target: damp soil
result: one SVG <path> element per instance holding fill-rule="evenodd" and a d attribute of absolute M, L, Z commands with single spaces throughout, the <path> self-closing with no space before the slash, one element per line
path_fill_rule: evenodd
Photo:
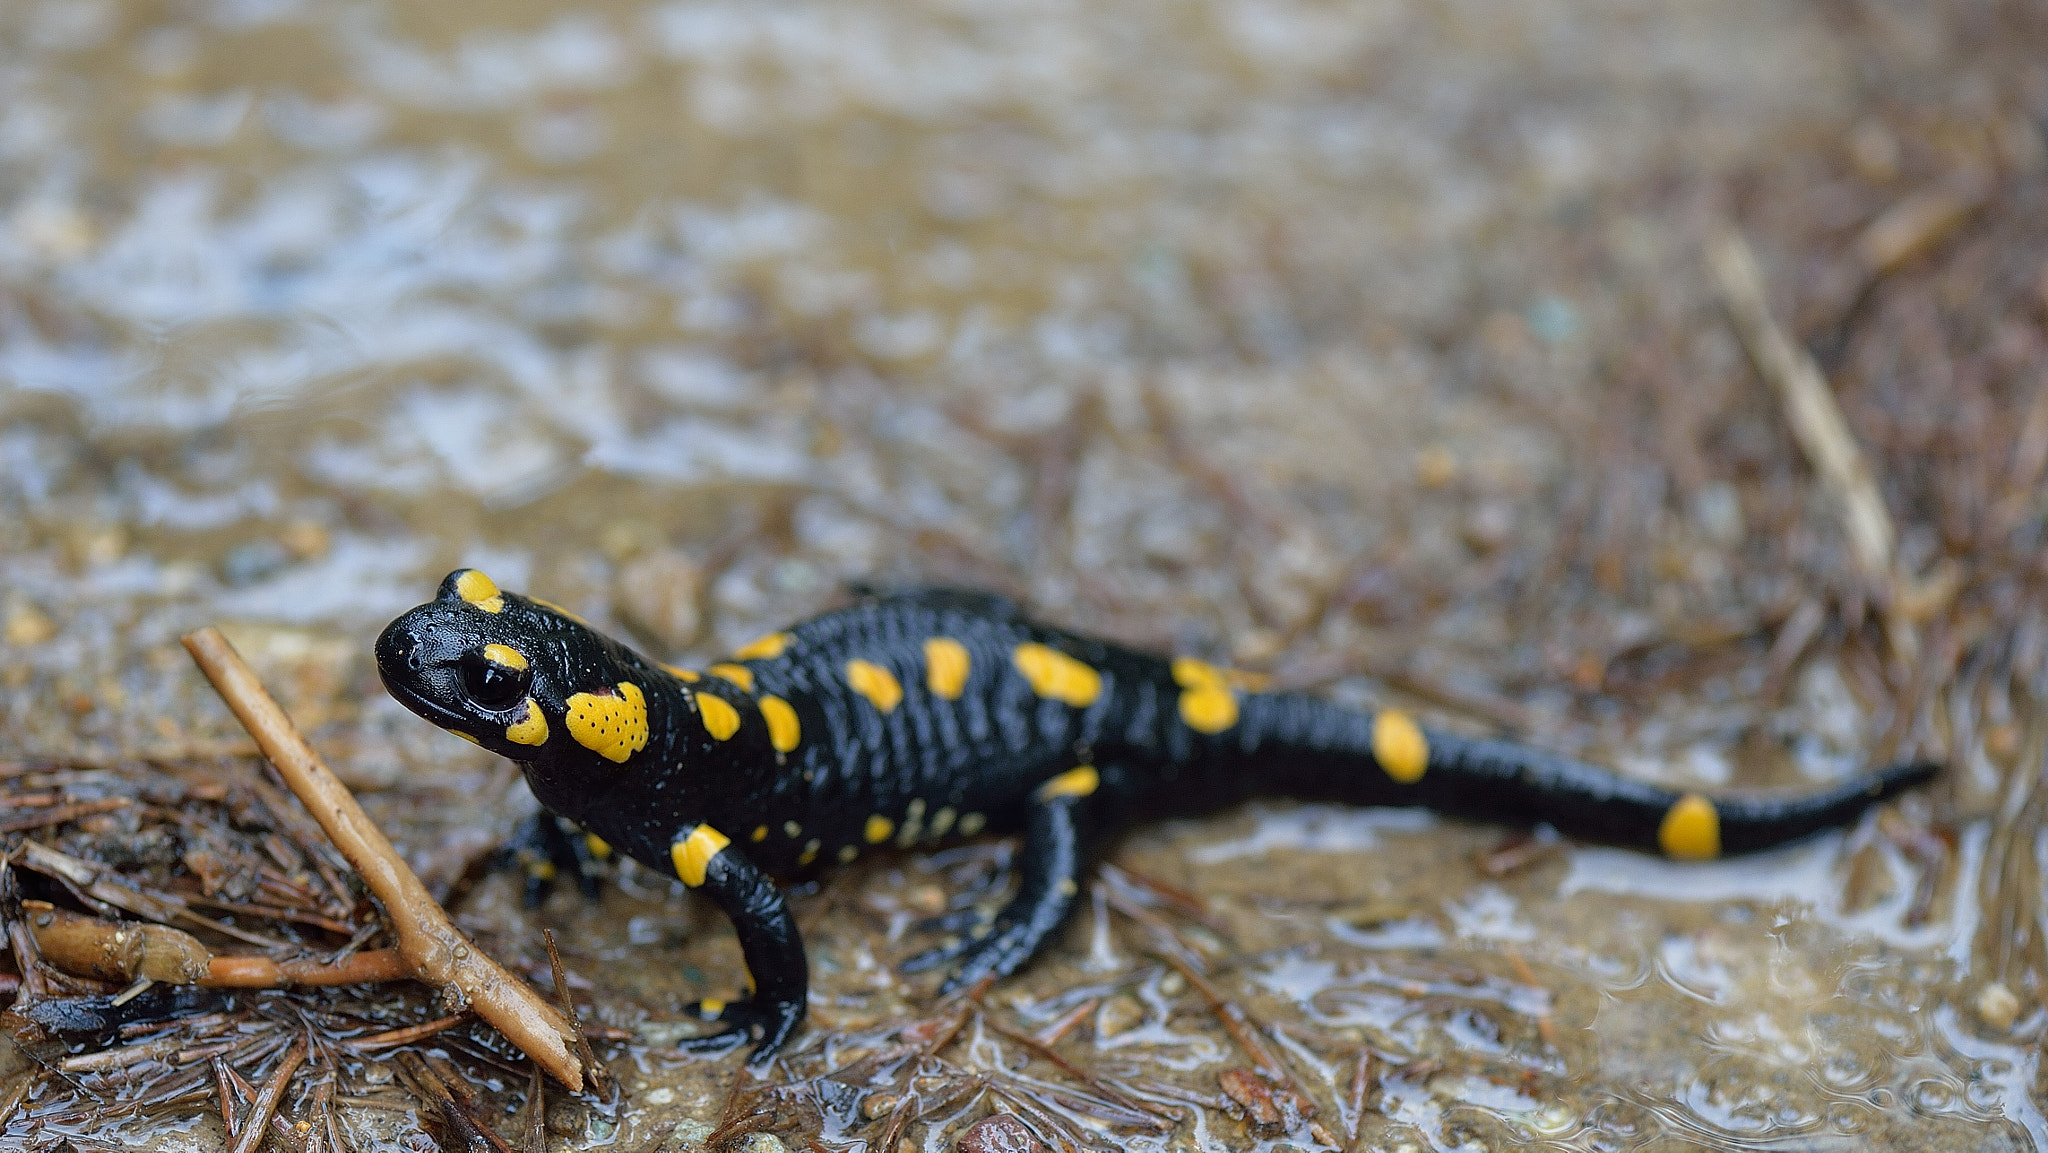
<path fill-rule="evenodd" d="M 879 1141 L 911 1077 L 948 1107 L 895 1130 L 913 1149 L 944 1150 L 987 1109 L 1049 1109 L 1090 1143 L 1129 1148 L 2024 1150 L 2042 1147 L 2043 903 L 2048 417 L 2048 18 L 2025 3 L 1253 0 L 1209 4 L 445 3 L 52 0 L 0 6 L 0 759 L 17 771 L 256 779 L 246 740 L 176 645 L 182 631 L 218 622 L 477 940 L 541 980 L 548 927 L 621 1084 L 617 1104 L 550 1096 L 550 1149 L 685 1150 L 739 1110 L 735 1061 L 678 1056 L 682 1005 L 739 990 L 738 952 L 720 918 L 665 877 L 625 870 L 594 903 L 561 891 L 536 910 L 479 862 L 533 805 L 513 772 L 386 699 L 367 658 L 376 631 L 460 564 L 572 608 L 661 659 L 700 663 L 867 585 L 967 584 L 1009 593 L 1060 624 L 1241 665 L 1359 705 L 1400 704 L 1449 727 L 1514 735 L 1687 789 L 1814 789 L 1879 759 L 1938 758 L 1942 781 L 1848 830 L 1757 858 L 1690 866 L 1428 817 L 1276 802 L 1132 831 L 1057 948 L 997 988 L 934 1062 L 759 1116 L 786 1143 Z M 923 915 L 1000 892 L 1002 844 L 863 861 L 794 898 L 813 955 L 814 1009 L 791 1079 L 932 1038 L 936 979 L 897 975 Z M 1859 572 L 1840 515 L 1718 305 L 1702 251 L 1731 226 L 1757 249 L 1778 320 L 1819 359 L 1897 528 L 1895 585 Z M 219 1149 L 218 1111 L 49 1129 L 55 1083 L 21 1055 L 5 1061 L 1 1142 Z M 1242 1011 L 1303 1095 L 1262 1124 L 1247 1053 L 1184 967 Z M 417 1149 L 448 1132 L 426 1113 L 341 1104 L 356 1149 Z M 1013 1037 L 1057 1026 L 1060 1059 L 1152 1101 L 1164 1126 L 1074 1098 L 1072 1075 Z M 484 1108 L 513 1136 L 524 1082 L 471 1065 Z M 433 1017 L 431 999 L 396 990 L 392 1022 Z M 87 851 L 79 828 L 10 833 Z"/>

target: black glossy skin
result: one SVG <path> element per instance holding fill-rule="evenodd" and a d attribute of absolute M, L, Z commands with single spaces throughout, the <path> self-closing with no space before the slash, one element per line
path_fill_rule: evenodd
<path fill-rule="evenodd" d="M 997 597 L 936 590 L 864 601 L 795 626 L 778 656 L 737 662 L 752 673 L 752 691 L 711 674 L 689 682 L 542 603 L 505 593 L 492 613 L 460 596 L 461 569 L 444 581 L 439 597 L 393 621 L 377 642 L 378 667 L 391 694 L 422 716 L 519 762 L 540 803 L 648 866 L 672 870 L 671 846 L 702 824 L 730 839 L 709 861 L 701 887 L 733 919 L 756 990 L 716 1015 L 736 1027 L 693 1046 L 724 1049 L 756 1033 L 755 1062 L 769 1061 L 804 1015 L 807 975 L 802 943 L 773 876 L 789 876 L 875 848 L 924 844 L 980 831 L 1024 834 L 1020 891 L 992 925 L 905 965 L 913 969 L 958 962 L 946 988 L 1017 970 L 1062 923 L 1104 838 L 1135 819 L 1205 812 L 1262 794 L 1430 808 L 1523 825 L 1546 821 L 1569 835 L 1657 851 L 1660 825 L 1681 795 L 1525 746 L 1427 730 L 1426 772 L 1406 785 L 1384 771 L 1372 752 L 1375 717 L 1305 695 L 1231 689 L 1235 720 L 1217 733 L 1196 731 L 1176 707 L 1184 688 L 1163 658 L 1043 626 Z M 1716 800 L 1720 849 L 1736 852 L 1780 843 L 1847 820 L 1867 806 L 1932 774 L 1930 765 L 1898 766 L 1819 796 Z M 617 764 L 573 740 L 564 719 L 570 696 L 632 682 L 646 698 L 648 744 Z M 1099 692 L 1084 706 L 1038 695 L 1012 658 L 1028 642 L 1074 657 L 1099 675 Z M 970 654 L 969 674 L 956 700 L 928 687 L 924 642 L 937 636 L 958 641 Z M 890 670 L 902 692 L 888 712 L 848 685 L 847 661 L 859 659 Z M 785 754 L 774 749 L 759 702 L 769 694 L 790 703 L 800 723 L 801 741 Z M 513 687 L 478 669 L 485 644 L 510 645 L 530 662 Z M 708 732 L 696 694 L 714 694 L 737 711 L 739 728 L 723 741 Z M 506 739 L 531 697 L 549 723 L 546 743 L 532 747 Z M 1047 782 L 1080 765 L 1096 768 L 1100 785 L 1087 792 L 1047 791 Z M 887 835 L 874 839 L 873 817 L 887 819 Z"/>

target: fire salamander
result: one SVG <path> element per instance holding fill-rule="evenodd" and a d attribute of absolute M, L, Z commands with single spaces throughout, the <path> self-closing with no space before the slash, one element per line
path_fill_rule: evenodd
<path fill-rule="evenodd" d="M 1085 871 L 1111 834 L 1137 819 L 1206 812 L 1264 793 L 1374 805 L 1424 805 L 1447 813 L 1520 824 L 1547 822 L 1566 834 L 1694 860 L 1770 846 L 1846 821 L 1870 804 L 1930 777 L 1932 765 L 1899 765 L 1815 796 L 1735 799 L 1674 792 L 1530 747 L 1427 729 L 1400 711 L 1358 712 L 1309 695 L 1269 691 L 1265 678 L 1184 657 L 1167 659 L 1044 626 L 998 596 L 942 590 L 872 598 L 754 641 L 701 672 L 655 663 L 545 602 L 502 591 L 479 570 L 461 569 L 444 579 L 436 599 L 396 619 L 377 641 L 376 658 L 387 690 L 421 717 L 519 763 L 539 803 L 607 845 L 708 895 L 732 919 L 755 990 L 744 1001 L 699 1003 L 698 1013 L 731 1027 L 685 1045 L 720 1052 L 756 1037 L 755 1067 L 768 1063 L 805 1016 L 808 966 L 796 924 L 775 880 L 887 847 L 925 846 L 982 833 L 1022 833 L 1021 887 L 991 923 L 906 963 L 909 971 L 954 964 L 946 990 L 1019 969 L 1070 915 Z"/>

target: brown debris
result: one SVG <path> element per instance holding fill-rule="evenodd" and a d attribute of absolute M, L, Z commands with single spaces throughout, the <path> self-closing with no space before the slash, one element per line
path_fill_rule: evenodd
<path fill-rule="evenodd" d="M 573 1027 L 526 985 L 481 952 L 459 932 L 341 782 L 337 780 L 217 629 L 207 628 L 184 637 L 186 648 L 279 772 L 384 905 L 398 939 L 398 949 L 416 977 L 446 991 L 454 991 L 552 1075 L 573 1090 L 582 1089 L 585 1068 L 571 1048 L 577 1040 Z"/>

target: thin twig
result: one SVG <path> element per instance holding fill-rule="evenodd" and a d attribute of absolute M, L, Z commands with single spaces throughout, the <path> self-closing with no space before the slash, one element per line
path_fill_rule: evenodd
<path fill-rule="evenodd" d="M 262 1140 L 291 1076 L 304 1061 L 308 1051 L 307 1039 L 302 1035 L 286 1053 L 257 1097 L 237 1139 L 231 1149 L 231 1153 L 253 1153 Z"/>
<path fill-rule="evenodd" d="M 383 904 L 392 921 L 400 953 L 418 978 L 440 989 L 457 989 L 479 1013 L 531 1058 L 572 1090 L 581 1091 L 585 1068 L 570 1047 L 575 1037 L 567 1021 L 527 986 L 463 936 L 341 782 L 331 772 L 218 629 L 208 627 L 183 637 L 184 646 L 293 791 Z"/>

